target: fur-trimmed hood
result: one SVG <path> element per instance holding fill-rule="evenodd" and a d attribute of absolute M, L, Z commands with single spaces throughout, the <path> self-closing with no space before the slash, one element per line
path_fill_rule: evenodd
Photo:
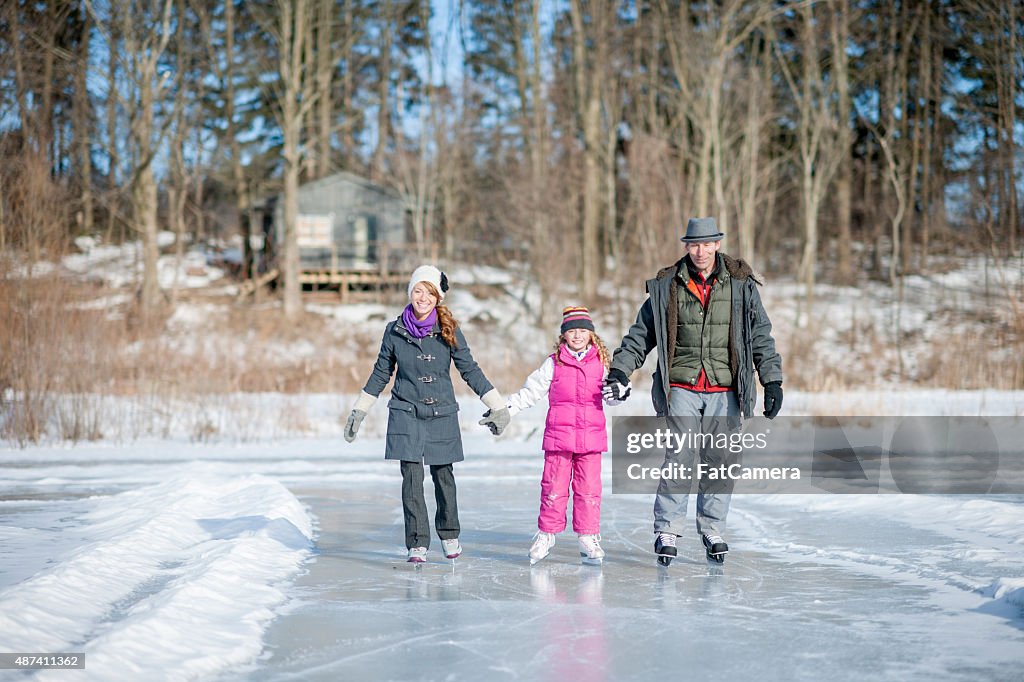
<path fill-rule="evenodd" d="M 756 274 L 753 269 L 745 260 L 732 257 L 724 253 L 718 253 L 717 256 L 731 277 L 738 280 L 746 280 L 749 276 L 757 285 L 763 285 L 763 278 Z M 687 268 L 685 267 L 688 256 L 684 256 L 674 264 L 660 270 L 655 278 L 659 280 L 673 276 L 682 270 L 687 280 L 689 276 Z"/>

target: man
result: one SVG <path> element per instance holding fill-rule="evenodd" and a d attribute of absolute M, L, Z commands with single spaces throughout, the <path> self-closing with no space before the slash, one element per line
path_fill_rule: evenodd
<path fill-rule="evenodd" d="M 655 346 L 659 349 L 652 396 L 657 415 L 698 421 L 703 429 L 718 429 L 712 422 L 738 423 L 744 417 L 751 417 L 756 401 L 753 370 L 764 387 L 764 416 L 772 420 L 782 406 L 782 367 L 771 332 L 771 323 L 763 307 L 752 268 L 744 261 L 719 252 L 722 236 L 714 218 L 690 219 L 683 238 L 687 254 L 646 282 L 647 297 L 631 327 L 616 350 L 603 390 L 607 398 L 625 399 L 630 393 L 630 374 L 640 367 Z M 677 554 L 676 542 L 685 521 L 689 487 L 662 479 L 654 505 L 655 552 L 666 567 Z M 728 547 L 722 537 L 729 507 L 731 486 L 723 488 L 702 477 L 697 496 L 697 529 L 710 559 L 722 564 Z M 667 452 L 665 464 L 677 463 L 693 471 L 693 450 L 681 454 L 690 461 L 682 461 L 679 454 Z M 702 449 L 701 461 L 709 465 L 714 455 Z"/>

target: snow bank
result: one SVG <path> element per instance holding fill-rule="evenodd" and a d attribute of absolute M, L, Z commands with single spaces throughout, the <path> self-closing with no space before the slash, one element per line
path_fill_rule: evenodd
<path fill-rule="evenodd" d="M 1002 602 L 1020 608 L 1024 609 L 1024 579 L 999 578 L 987 587 L 979 590 L 982 595 L 992 598 L 998 602 Z"/>
<path fill-rule="evenodd" d="M 312 523 L 304 507 L 282 484 L 260 475 L 232 476 L 220 465 L 198 463 L 172 469 L 175 473 L 162 483 L 109 497 L 98 497 L 83 526 L 68 530 L 67 544 L 73 546 L 56 564 L 0 593 L 0 651 L 85 651 L 87 679 L 185 679 L 207 675 L 251 660 L 260 653 L 262 632 L 285 599 L 285 589 L 311 551 Z"/>
<path fill-rule="evenodd" d="M 142 265 L 142 242 L 129 242 L 119 245 L 102 245 L 92 238 L 78 238 L 75 242 L 81 253 L 68 255 L 62 259 L 61 264 L 65 270 L 83 277 L 90 281 L 97 281 L 113 287 L 131 286 L 140 280 Z M 193 250 L 186 253 L 182 259 L 173 255 L 161 256 L 158 261 L 157 277 L 161 288 L 168 289 L 177 286 L 183 288 L 203 288 L 224 277 L 223 270 L 208 265 L 206 255 L 199 251 Z M 165 248 L 174 245 L 176 238 L 173 232 L 161 231 L 158 235 L 158 248 Z"/>
<path fill-rule="evenodd" d="M 774 495 L 758 496 L 758 500 L 775 507 L 795 507 L 801 512 L 813 514 L 833 513 L 837 515 L 847 515 L 853 513 L 885 519 L 895 518 L 913 527 L 931 531 L 966 541 L 992 543 L 1004 548 L 1024 545 L 1024 539 L 1020 529 L 1024 527 L 1024 507 L 1016 496 L 1009 496 L 1005 501 L 998 498 L 976 499 L 969 496 L 895 495 Z"/>

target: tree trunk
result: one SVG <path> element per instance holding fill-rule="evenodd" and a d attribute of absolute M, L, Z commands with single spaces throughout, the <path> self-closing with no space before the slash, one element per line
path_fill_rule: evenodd
<path fill-rule="evenodd" d="M 600 191 L 601 173 L 599 156 L 601 151 L 600 116 L 600 102 L 594 65 L 587 60 L 587 38 L 581 0 L 572 0 L 570 7 L 573 30 L 573 74 L 580 110 L 582 115 L 583 157 L 583 184 L 581 200 L 582 204 L 579 285 L 581 295 L 585 298 L 590 298 L 595 294 L 599 271 L 598 255 L 599 251 L 598 230 L 600 215 Z"/>
<path fill-rule="evenodd" d="M 999 36 L 995 58 L 997 65 L 996 74 L 998 106 L 998 148 L 1001 156 L 1000 173 L 1000 184 L 1003 191 L 1004 201 L 1000 211 L 1000 233 L 1005 235 L 1007 252 L 1015 255 L 1017 249 L 1018 207 L 1015 167 L 1016 152 L 1014 129 L 1017 123 L 1016 102 L 1018 77 L 1016 65 L 1019 58 L 1017 38 L 1018 27 L 1022 19 L 1020 5 L 1010 0 L 1001 0 L 993 13 L 998 18 L 994 33 Z"/>
<path fill-rule="evenodd" d="M 934 151 L 934 131 L 939 115 L 933 87 L 933 63 L 936 47 L 932 26 L 933 16 L 932 1 L 925 3 L 920 51 L 919 78 L 922 99 L 924 103 L 922 109 L 922 125 L 921 202 L 919 240 L 917 266 L 920 271 L 928 271 L 928 242 L 932 224 L 934 191 L 932 187 L 933 165 L 937 162 Z"/>
<path fill-rule="evenodd" d="M 849 61 L 846 51 L 849 41 L 850 11 L 849 0 L 839 0 L 838 11 L 833 13 L 834 28 L 833 35 L 833 71 L 836 79 L 838 116 L 838 137 L 837 144 L 841 155 L 837 169 L 836 192 L 838 279 L 845 284 L 853 283 L 853 275 L 851 256 L 851 230 L 853 167 L 851 136 L 851 106 L 849 82 Z"/>
<path fill-rule="evenodd" d="M 381 12 L 382 23 L 378 61 L 377 103 L 377 140 L 372 156 L 370 167 L 371 179 L 380 183 L 384 176 L 384 157 L 385 147 L 391 133 L 390 100 L 391 74 L 391 54 L 393 47 L 395 24 L 394 0 L 383 0 Z"/>
<path fill-rule="evenodd" d="M 22 42 L 23 34 L 18 2 L 8 2 L 6 8 L 6 16 L 12 60 L 14 68 L 14 94 L 19 116 L 20 129 L 26 146 L 34 144 L 34 132 L 31 124 L 33 117 L 28 105 L 28 98 L 29 86 L 26 80 Z"/>
<path fill-rule="evenodd" d="M 90 12 L 83 10 L 81 35 L 75 70 L 74 113 L 72 121 L 74 142 L 77 147 L 77 169 L 81 206 L 81 231 L 85 234 L 92 234 L 94 227 L 94 202 L 92 178 L 93 169 L 90 143 L 94 133 L 91 127 L 90 107 L 87 80 L 89 69 L 90 40 L 92 24 L 92 17 Z"/>
<path fill-rule="evenodd" d="M 120 100 L 118 94 L 118 60 L 108 59 L 107 77 L 106 124 L 107 157 L 108 161 L 106 199 L 107 220 L 105 241 L 111 244 L 114 240 L 115 223 L 118 211 L 119 197 L 115 188 L 120 186 L 120 168 L 121 162 L 119 146 L 123 141 L 118 133 L 118 111 Z M 111 20 L 109 28 L 109 45 L 105 48 L 110 52 L 116 52 L 121 38 L 121 21 Z"/>
<path fill-rule="evenodd" d="M 917 180 L 917 165 L 920 159 L 919 138 L 916 134 L 916 108 L 911 107 L 911 95 L 909 79 L 909 62 L 916 38 L 916 29 L 920 22 L 920 13 L 916 8 L 912 18 L 908 15 L 911 11 L 907 3 L 902 3 L 900 23 L 906 29 L 901 37 L 897 70 L 897 98 L 901 111 L 899 126 L 899 138 L 897 170 L 904 185 L 903 192 L 904 202 L 913 202 Z M 894 257 L 897 272 L 906 273 L 910 266 L 911 252 L 913 211 L 904 211 L 899 226 L 900 246 Z M 905 160 L 910 156 L 910 164 Z"/>
<path fill-rule="evenodd" d="M 761 64 L 760 70 L 755 66 L 751 71 L 750 93 L 747 98 L 745 129 L 741 150 L 743 171 L 740 180 L 742 190 L 736 230 L 738 238 L 733 247 L 738 256 L 752 263 L 755 259 L 755 223 L 759 220 L 758 207 L 762 200 L 761 194 L 760 165 L 762 152 L 761 144 L 764 110 L 771 108 L 772 104 L 765 84 L 771 81 L 771 60 L 766 41 L 762 38 L 757 38 L 751 48 L 754 52 L 754 61 Z M 765 100 L 769 101 L 768 106 L 763 105 Z"/>
<path fill-rule="evenodd" d="M 139 231 L 141 238 L 143 273 L 140 295 L 141 314 L 144 319 L 149 319 L 156 310 L 160 301 L 160 290 L 158 276 L 158 264 L 159 254 L 157 212 L 158 202 L 157 187 L 152 161 L 144 158 L 147 150 L 143 147 L 137 160 L 142 166 L 136 170 L 136 180 L 132 189 L 133 207 L 132 213 L 134 226 Z M 155 69 L 151 72 L 143 71 L 140 75 L 140 98 L 135 128 L 136 138 L 140 147 L 152 139 L 154 128 L 154 97 L 150 85 L 156 76 Z"/>
<path fill-rule="evenodd" d="M 332 149 L 331 143 L 333 124 L 333 112 L 332 79 L 335 62 L 333 45 L 334 37 L 334 29 L 333 12 L 335 4 L 332 0 L 319 0 L 317 4 L 318 18 L 316 30 L 317 40 L 316 58 L 317 62 L 316 79 L 316 86 L 318 94 L 317 107 L 317 160 L 316 177 L 323 178 L 330 174 Z"/>
<path fill-rule="evenodd" d="M 342 79 L 341 99 L 340 106 L 342 118 L 342 129 L 340 133 L 344 156 L 342 163 L 342 168 L 351 168 L 356 156 L 358 145 L 356 138 L 356 131 L 353 102 L 355 94 L 355 63 L 356 56 L 354 51 L 356 24 L 353 2 L 344 2 L 344 44 L 342 57 L 346 66 Z"/>
<path fill-rule="evenodd" d="M 235 85 L 235 45 L 236 23 L 234 3 L 229 2 L 224 4 L 225 10 L 224 18 L 225 62 L 223 79 L 225 90 L 225 109 L 226 137 L 231 156 L 231 167 L 235 198 L 235 205 L 238 218 L 243 227 L 243 278 L 247 279 L 254 276 L 252 246 L 251 241 L 253 226 L 250 216 L 250 203 L 248 187 L 241 157 L 241 150 L 236 128 L 235 113 L 236 90 Z M 262 237 L 262 226 L 258 226 L 259 231 Z"/>
<path fill-rule="evenodd" d="M 52 170 L 58 166 L 57 157 L 52 146 L 54 139 L 53 131 L 55 70 L 56 48 L 55 44 L 57 28 L 63 12 L 58 3 L 48 2 L 46 6 L 44 27 L 34 27 L 34 32 L 38 35 L 43 32 L 42 65 L 39 82 L 41 104 L 36 115 L 39 148 L 49 157 Z"/>
<path fill-rule="evenodd" d="M 282 267 L 284 287 L 283 313 L 286 319 L 295 320 L 302 311 L 301 297 L 300 266 L 297 226 L 299 209 L 298 200 L 299 178 L 303 158 L 300 150 L 302 125 L 307 109 L 312 104 L 308 75 L 304 77 L 303 64 L 305 41 L 309 39 L 306 0 L 280 0 L 278 7 L 280 19 L 279 72 L 283 82 L 283 97 L 280 122 L 283 134 L 283 156 L 285 161 L 283 201 L 284 237 Z"/>

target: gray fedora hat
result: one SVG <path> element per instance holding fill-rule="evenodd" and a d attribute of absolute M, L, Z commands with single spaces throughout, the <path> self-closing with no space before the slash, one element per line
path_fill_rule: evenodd
<path fill-rule="evenodd" d="M 680 240 L 685 243 L 698 243 L 719 241 L 724 237 L 724 233 L 719 232 L 715 218 L 711 217 L 705 218 L 692 218 L 688 221 L 686 233 Z"/>

